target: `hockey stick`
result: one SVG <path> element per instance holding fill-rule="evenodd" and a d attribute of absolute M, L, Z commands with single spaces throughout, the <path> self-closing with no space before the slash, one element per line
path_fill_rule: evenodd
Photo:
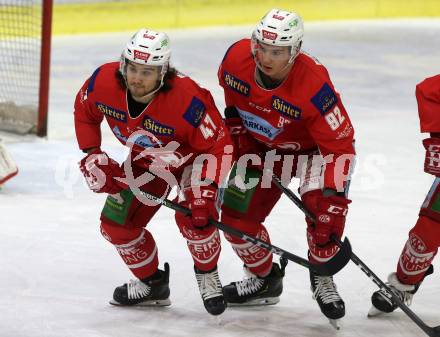
<path fill-rule="evenodd" d="M 425 323 L 406 305 L 399 298 L 363 261 L 352 252 L 350 258 L 381 290 L 385 290 L 393 299 L 395 302 L 410 319 L 416 324 L 430 337 L 440 337 L 440 326 L 430 327 Z M 270 172 L 272 180 L 277 187 L 292 201 L 297 205 L 300 210 L 310 219 L 314 221 L 315 217 L 311 212 L 307 210 L 302 202 L 296 194 L 288 188 L 283 186 L 280 178 L 271 172 Z M 337 237 L 331 237 L 342 250 L 344 243 L 348 240 L 346 237 L 343 244 Z"/>
<path fill-rule="evenodd" d="M 281 257 L 291 261 L 309 269 L 322 276 L 330 276 L 335 274 L 341 270 L 350 260 L 345 261 L 341 259 L 331 260 L 327 263 L 323 264 L 314 264 L 303 258 L 293 254 L 278 247 L 252 236 L 250 236 L 234 228 L 228 226 L 214 219 L 209 219 L 209 223 L 224 232 L 256 245 L 273 253 Z M 191 215 L 191 210 L 165 198 L 160 198 L 151 193 L 142 191 L 138 189 L 135 194 L 138 193 L 150 200 L 156 203 L 179 212 L 185 215 Z M 116 179 L 122 187 L 128 188 L 126 184 Z M 348 249 L 352 249 L 348 244 Z"/>

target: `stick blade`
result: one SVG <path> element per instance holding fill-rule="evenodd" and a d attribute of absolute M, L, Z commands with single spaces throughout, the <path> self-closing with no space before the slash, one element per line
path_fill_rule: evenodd
<path fill-rule="evenodd" d="M 339 244 L 339 250 L 337 254 L 331 259 L 325 263 L 321 264 L 312 264 L 313 271 L 319 275 L 324 276 L 333 276 L 341 270 L 347 265 L 351 258 L 352 250 L 351 245 L 347 237 L 344 241 Z"/>
<path fill-rule="evenodd" d="M 440 337 L 440 326 L 436 326 L 436 327 L 431 328 L 432 334 L 430 333 L 429 335 L 432 337 Z"/>

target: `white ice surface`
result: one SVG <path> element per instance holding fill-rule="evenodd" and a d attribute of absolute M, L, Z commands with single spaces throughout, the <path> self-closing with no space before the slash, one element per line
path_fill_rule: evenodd
<path fill-rule="evenodd" d="M 108 306 L 114 287 L 127 281 L 131 276 L 114 249 L 99 233 L 99 216 L 105 196 L 91 193 L 84 185 L 76 164 L 81 157 L 74 135 L 72 107 L 76 91 L 99 64 L 116 59 L 130 34 L 122 33 L 53 38 L 49 133 L 47 141 L 30 137 L 12 140 L 7 146 L 20 167 L 20 173 L 0 190 L 0 337 L 25 337 L 77 336 L 86 337 L 116 336 L 143 337 L 168 336 L 308 336 L 313 337 L 326 336 L 424 336 L 423 332 L 400 311 L 386 318 L 366 319 L 371 294 L 377 287 L 352 263 L 334 278 L 348 310 L 339 333 L 332 329 L 311 297 L 307 270 L 293 263 L 288 264 L 281 302 L 274 306 L 261 308 L 229 309 L 217 319 L 208 315 L 202 304 L 185 242 L 178 232 L 172 211 L 162 208 L 148 226 L 158 243 L 161 265 L 167 260 L 171 266 L 171 307 L 159 309 L 126 309 Z M 419 207 L 433 180 L 422 169 L 424 155 L 421 143 L 414 89 L 417 82 L 440 72 L 440 20 L 387 21 L 306 24 L 304 48 L 326 65 L 349 113 L 356 130 L 358 162 L 350 194 L 353 200 L 346 230 L 356 254 L 383 279 L 394 269 L 408 231 L 415 223 Z M 227 48 L 233 41 L 250 34 L 251 27 L 171 31 L 174 65 L 212 91 L 220 110 L 224 107 L 221 90 L 216 81 L 217 67 Z M 306 256 L 305 228 L 302 213 L 283 196 L 266 223 L 274 244 L 299 255 Z M 412 309 L 431 325 L 440 324 L 440 275 L 436 273 L 425 282 L 416 296 Z M 242 278 L 241 263 L 224 239 L 219 265 L 220 275 L 224 284 Z M 124 158 L 124 152 L 105 126 L 103 148 L 119 159 Z"/>

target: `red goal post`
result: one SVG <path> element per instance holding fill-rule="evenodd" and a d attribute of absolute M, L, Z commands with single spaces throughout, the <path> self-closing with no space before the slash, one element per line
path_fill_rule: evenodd
<path fill-rule="evenodd" d="M 0 130 L 23 134 L 34 133 L 42 137 L 47 136 L 48 105 L 50 68 L 51 32 L 53 0 L 0 0 Z"/>

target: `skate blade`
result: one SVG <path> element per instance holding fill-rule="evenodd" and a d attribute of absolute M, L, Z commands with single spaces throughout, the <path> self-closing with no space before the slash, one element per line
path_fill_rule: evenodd
<path fill-rule="evenodd" d="M 125 305 L 118 302 L 113 299 L 109 301 L 109 304 L 116 306 L 127 307 L 159 307 L 172 305 L 170 299 L 158 300 L 150 300 L 131 305 Z"/>
<path fill-rule="evenodd" d="M 379 310 L 373 306 L 371 306 L 370 310 L 368 312 L 367 317 L 370 317 L 368 318 L 379 316 L 385 314 L 385 312 Z"/>
<path fill-rule="evenodd" d="M 329 319 L 329 322 L 334 329 L 339 330 L 340 330 L 341 324 L 340 319 Z"/>
<path fill-rule="evenodd" d="M 242 303 L 231 303 L 229 302 L 227 303 L 229 307 L 237 307 L 252 306 L 256 306 L 273 305 L 279 302 L 280 301 L 279 297 L 272 297 L 270 298 L 266 298 L 256 299 Z"/>

